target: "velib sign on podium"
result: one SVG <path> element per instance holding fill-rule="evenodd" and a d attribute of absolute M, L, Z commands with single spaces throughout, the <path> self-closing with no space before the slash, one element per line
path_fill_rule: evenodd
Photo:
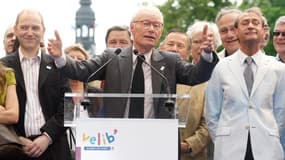
<path fill-rule="evenodd" d="M 146 160 L 144 159 L 153 160 L 161 159 L 168 160 L 173 160 L 178 158 L 178 127 L 184 127 L 187 120 L 188 107 L 184 105 L 180 107 L 179 105 L 184 103 L 190 99 L 190 95 L 183 95 L 153 94 L 149 95 L 143 94 L 96 94 L 90 93 L 86 96 L 81 94 L 71 93 L 66 93 L 65 96 L 64 120 L 65 126 L 73 127 L 73 130 L 76 131 L 76 160 L 92 160 L 96 159 L 105 160 Z M 145 104 L 150 104 L 150 108 L 143 107 L 149 111 L 145 113 L 144 118 L 128 118 L 130 103 L 131 98 L 143 98 Z M 79 102 L 84 99 L 88 100 L 88 104 L 83 106 Z M 169 99 L 175 102 L 172 109 L 169 103 Z"/>

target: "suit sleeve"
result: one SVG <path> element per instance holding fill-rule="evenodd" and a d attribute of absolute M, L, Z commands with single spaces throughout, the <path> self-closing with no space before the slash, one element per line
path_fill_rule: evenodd
<path fill-rule="evenodd" d="M 285 150 L 285 100 L 284 102 L 285 96 L 285 87 L 284 83 L 285 79 L 285 65 L 281 63 L 281 67 L 280 67 L 282 71 L 279 73 L 280 77 L 278 81 L 278 85 L 276 86 L 276 90 L 275 92 L 273 101 L 274 113 L 278 126 L 282 145 L 283 146 L 283 150 Z"/>
<path fill-rule="evenodd" d="M 191 144 L 192 151 L 191 156 L 194 156 L 200 152 L 201 152 L 201 150 L 205 149 L 209 143 L 211 139 L 207 128 L 204 113 L 200 120 L 199 126 L 198 128 L 193 135 L 185 139 L 189 144 Z"/>
<path fill-rule="evenodd" d="M 212 76 L 208 82 L 208 84 L 206 88 L 206 111 L 205 109 L 206 117 L 206 121 L 213 143 L 215 139 L 216 130 L 218 125 L 218 124 L 222 108 L 223 94 L 222 88 L 221 81 L 220 77 L 222 76 L 219 71 L 219 65 L 217 65 L 213 72 Z"/>
<path fill-rule="evenodd" d="M 111 52 L 107 52 L 110 50 L 106 50 L 102 55 L 95 56 L 94 58 L 84 61 L 76 61 L 71 58 L 67 56 L 66 57 L 66 64 L 64 67 L 60 68 L 61 72 L 66 76 L 71 79 L 77 80 L 81 81 L 86 82 L 91 74 L 95 72 L 103 65 L 109 60 L 112 58 L 116 58 L 114 54 L 111 54 Z M 104 78 L 105 71 L 106 67 L 104 67 L 89 80 L 89 81 L 96 80 L 103 80 Z"/>
<path fill-rule="evenodd" d="M 179 57 L 177 57 L 176 70 L 177 83 L 179 83 L 193 86 L 194 85 L 202 83 L 208 81 L 211 76 L 213 70 L 218 61 L 217 55 L 214 52 L 213 55 L 213 62 L 208 62 L 202 58 L 200 58 L 200 61 L 195 65 L 188 63 L 184 61 Z"/>

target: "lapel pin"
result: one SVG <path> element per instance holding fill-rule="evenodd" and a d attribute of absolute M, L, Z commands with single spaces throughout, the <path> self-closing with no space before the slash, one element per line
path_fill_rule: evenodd
<path fill-rule="evenodd" d="M 51 70 L 51 66 L 47 66 L 45 67 L 49 70 Z"/>
<path fill-rule="evenodd" d="M 161 66 L 160 70 L 163 71 L 165 68 L 165 66 Z"/>

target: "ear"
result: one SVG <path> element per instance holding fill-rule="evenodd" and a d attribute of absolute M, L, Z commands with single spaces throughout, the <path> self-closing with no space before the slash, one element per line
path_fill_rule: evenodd
<path fill-rule="evenodd" d="M 130 25 L 130 31 L 133 32 L 135 25 L 135 23 L 131 22 Z"/>
<path fill-rule="evenodd" d="M 13 27 L 13 31 L 16 32 L 17 30 L 17 26 L 15 24 Z"/>

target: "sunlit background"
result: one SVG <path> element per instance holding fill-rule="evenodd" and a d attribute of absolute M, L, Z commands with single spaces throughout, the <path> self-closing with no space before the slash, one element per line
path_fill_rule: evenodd
<path fill-rule="evenodd" d="M 7 0 L 4 4 L 0 6 L 0 23 L 1 21 L 0 30 L 0 35 L 1 39 L 0 48 L 0 57 L 4 56 L 5 54 L 3 47 L 3 39 L 6 28 L 10 25 L 14 24 L 16 17 L 17 13 L 26 8 L 35 8 L 43 14 L 44 20 L 46 26 L 45 43 L 47 43 L 47 39 L 54 36 L 54 29 L 58 30 L 60 34 L 63 41 L 63 45 L 66 46 L 73 44 L 75 41 L 75 17 L 76 11 L 80 8 L 79 0 Z M 167 0 L 102 0 L 92 0 L 92 8 L 95 13 L 95 32 L 96 54 L 100 54 L 104 50 L 105 46 L 105 34 L 108 28 L 114 25 L 129 25 L 130 20 L 133 13 L 139 5 L 140 6 L 144 1 L 145 3 L 158 5 L 162 4 Z"/>

